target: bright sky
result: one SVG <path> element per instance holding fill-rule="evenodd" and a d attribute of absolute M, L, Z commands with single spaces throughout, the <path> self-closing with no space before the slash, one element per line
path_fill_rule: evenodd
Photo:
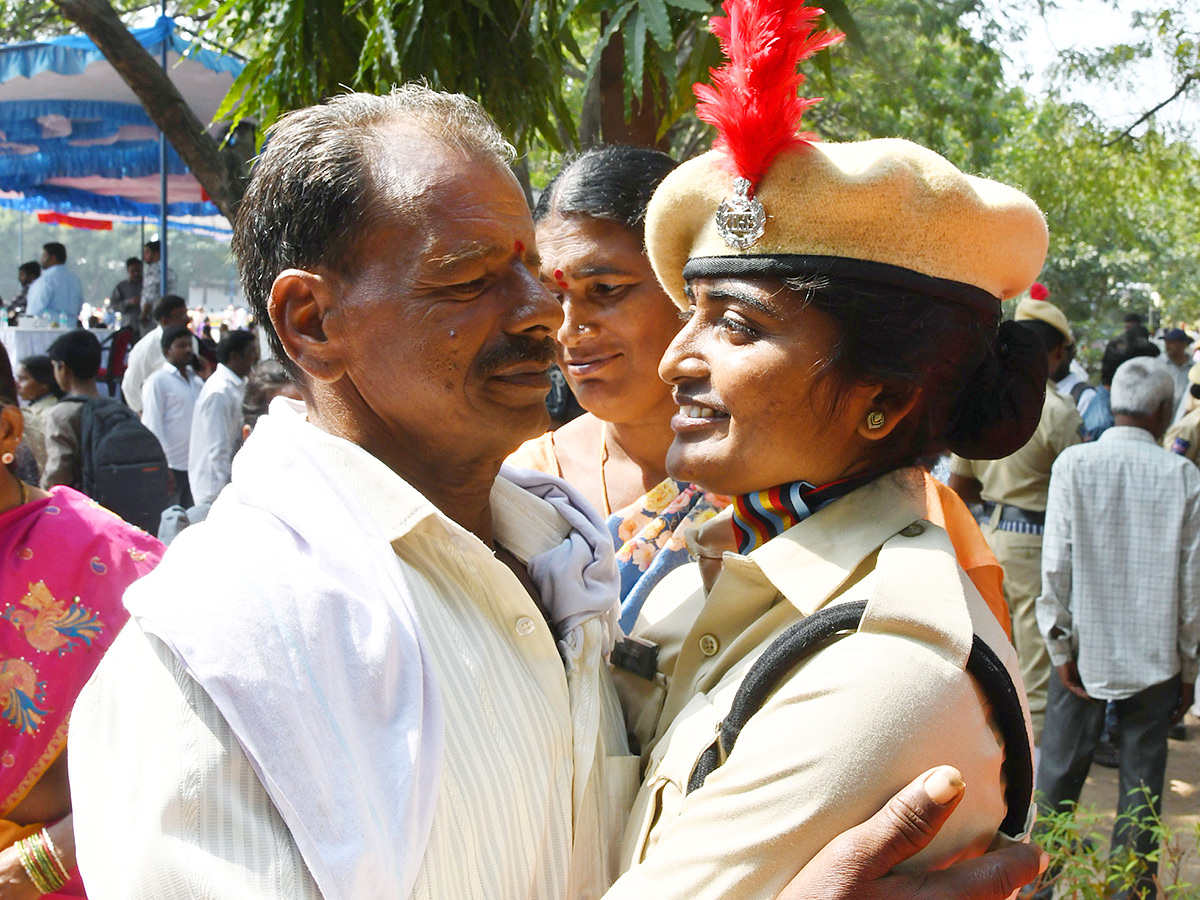
<path fill-rule="evenodd" d="M 1024 38 L 1008 47 L 1010 78 L 1018 80 L 1026 69 L 1032 74 L 1026 88 L 1037 95 L 1045 90 L 1050 69 L 1065 49 L 1092 50 L 1138 39 L 1143 32 L 1131 32 L 1132 15 L 1137 9 L 1154 9 L 1154 0 L 1058 0 L 1044 17 L 1017 19 L 1009 12 L 1014 5 L 1008 0 L 987 0 L 989 7 L 998 13 L 999 20 L 1007 26 L 1024 25 Z M 1067 96 L 1085 103 L 1112 125 L 1122 127 L 1129 125 L 1142 113 L 1174 93 L 1175 85 L 1165 60 L 1160 58 L 1137 63 L 1129 79 L 1120 83 L 1094 83 L 1072 87 Z M 1183 125 L 1191 128 L 1200 138 L 1200 86 L 1196 86 L 1191 97 L 1181 97 L 1158 113 L 1159 126 Z M 1200 34 L 1200 2 L 1187 13 L 1191 31 Z"/>

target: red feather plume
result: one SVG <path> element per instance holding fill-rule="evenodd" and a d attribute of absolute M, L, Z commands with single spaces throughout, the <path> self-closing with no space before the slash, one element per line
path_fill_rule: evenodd
<path fill-rule="evenodd" d="M 827 31 L 813 33 L 813 23 L 824 11 L 793 0 L 725 0 L 723 7 L 727 17 L 713 16 L 710 26 L 729 62 L 726 66 L 711 71 L 713 85 L 696 84 L 697 116 L 717 129 L 719 135 L 713 147 L 726 153 L 737 173 L 756 185 L 777 154 L 816 136 L 797 132 L 803 114 L 822 98 L 802 98 L 797 94 L 806 77 L 797 71 L 798 62 L 843 39 L 842 33 Z"/>
<path fill-rule="evenodd" d="M 1040 301 L 1049 299 L 1049 291 L 1041 282 L 1035 282 L 1030 288 L 1030 295 L 1031 299 Z"/>

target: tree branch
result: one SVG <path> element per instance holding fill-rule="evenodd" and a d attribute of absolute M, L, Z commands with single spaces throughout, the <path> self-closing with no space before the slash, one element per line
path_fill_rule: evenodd
<path fill-rule="evenodd" d="M 217 207 L 232 221 L 244 191 L 242 175 L 225 155 L 155 59 L 133 36 L 124 25 L 108 0 L 52 0 L 65 16 L 85 32 L 139 99 L 151 119 L 163 133 Z"/>
<path fill-rule="evenodd" d="M 1143 114 L 1134 122 L 1115 137 L 1101 145 L 1102 148 L 1107 148 L 1129 137 L 1134 129 L 1152 117 L 1160 110 L 1184 94 L 1193 82 L 1197 81 L 1200 76 L 1196 73 L 1190 73 L 1184 77 L 1182 82 L 1173 94 Z"/>

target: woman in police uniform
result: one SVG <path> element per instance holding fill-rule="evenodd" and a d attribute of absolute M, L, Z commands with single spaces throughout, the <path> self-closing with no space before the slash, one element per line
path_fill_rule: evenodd
<path fill-rule="evenodd" d="M 647 769 L 621 851 L 626 872 L 607 897 L 770 898 L 786 883 L 788 867 L 879 806 L 902 784 L 936 763 L 950 762 L 964 773 L 967 798 L 916 864 L 935 867 L 985 850 L 1005 837 L 1022 838 L 1028 826 L 1028 720 L 1015 652 L 956 560 L 946 532 L 929 522 L 919 461 L 946 448 L 977 459 L 1005 456 L 1024 443 L 1037 425 L 1046 375 L 1043 349 L 1013 323 L 1000 324 L 1000 301 L 1020 294 L 1037 276 L 1048 244 L 1045 222 L 1033 202 L 1015 189 L 964 174 L 933 152 L 898 139 L 827 145 L 794 140 L 765 158 L 737 147 L 727 127 L 718 149 L 684 164 L 666 178 L 650 203 L 646 247 L 658 278 L 687 318 L 659 368 L 679 406 L 668 463 L 670 474 L 730 496 L 736 551 L 718 551 L 731 528 L 728 515 L 706 523 L 692 545 L 710 568 L 704 583 L 695 565 L 669 574 L 644 605 L 633 634 L 642 640 L 633 672 L 619 672 L 632 730 L 640 740 Z M 735 739 L 714 741 L 755 663 L 788 628 L 827 609 L 865 601 L 861 622 L 774 678 Z M 989 654 L 1013 698 L 1017 732 L 1001 713 L 968 663 L 980 651 Z M 1024 797 L 1006 787 L 1024 754 Z"/>

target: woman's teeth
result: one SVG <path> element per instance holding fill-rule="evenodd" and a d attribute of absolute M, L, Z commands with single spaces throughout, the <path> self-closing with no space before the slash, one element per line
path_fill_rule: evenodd
<path fill-rule="evenodd" d="M 710 408 L 692 405 L 681 406 L 680 410 L 682 414 L 690 418 L 711 418 L 716 415 L 715 411 Z"/>

